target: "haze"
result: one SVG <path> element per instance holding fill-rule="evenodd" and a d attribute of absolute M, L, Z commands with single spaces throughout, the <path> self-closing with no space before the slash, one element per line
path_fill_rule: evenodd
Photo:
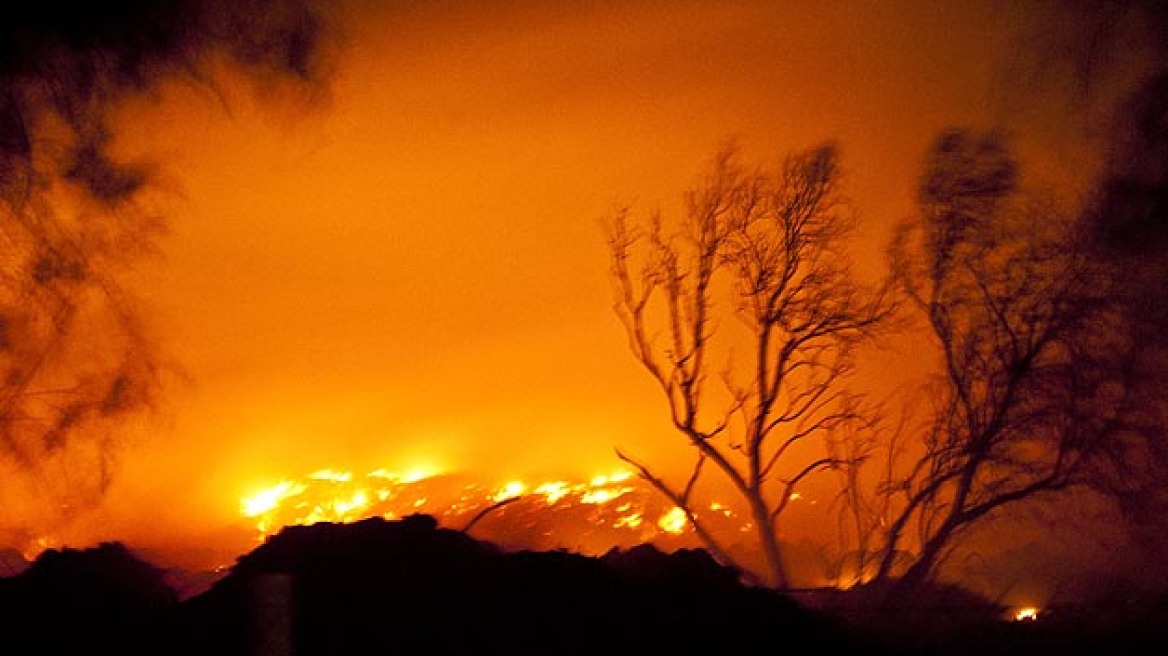
<path fill-rule="evenodd" d="M 681 462 L 690 453 L 671 433 L 658 394 L 628 353 L 623 332 L 612 311 L 608 261 L 599 221 L 620 201 L 670 211 L 721 144 L 735 138 L 751 161 L 770 164 L 788 151 L 835 139 L 842 149 L 846 189 L 862 215 L 858 258 L 870 275 L 879 276 L 887 225 L 912 210 L 916 172 L 929 142 L 946 126 L 993 124 L 1010 110 L 1002 95 L 1002 73 L 1023 26 L 1012 4 L 987 2 L 515 2 L 354 2 L 343 5 L 335 74 L 325 103 L 258 104 L 229 78 L 222 79 L 223 98 L 195 85 L 177 84 L 120 112 L 118 151 L 160 163 L 172 228 L 159 256 L 139 277 L 159 338 L 189 379 L 173 391 L 164 421 L 126 449 L 120 475 L 104 508 L 65 530 L 68 537 L 169 544 L 202 539 L 237 522 L 241 494 L 322 467 L 368 469 L 432 464 L 453 470 L 480 470 L 497 480 L 541 472 L 587 476 L 620 468 L 613 447 L 634 450 L 649 460 Z M 918 363 L 892 351 L 881 356 L 904 372 Z"/>

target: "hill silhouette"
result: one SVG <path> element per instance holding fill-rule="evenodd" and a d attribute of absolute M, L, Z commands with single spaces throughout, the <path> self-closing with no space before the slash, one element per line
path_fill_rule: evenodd
<path fill-rule="evenodd" d="M 0 654 L 85 654 L 107 646 L 118 646 L 116 652 L 130 654 L 147 653 L 162 637 L 160 633 L 179 603 L 177 593 L 165 583 L 163 570 L 143 561 L 121 544 L 105 543 L 93 548 L 81 550 L 67 549 L 46 551 L 17 576 L 0 580 Z"/>
<path fill-rule="evenodd" d="M 865 614 L 867 590 L 851 595 L 836 593 L 822 611 L 770 590 L 742 585 L 736 572 L 719 565 L 702 549 L 681 549 L 668 554 L 650 545 L 614 549 L 597 557 L 561 551 L 510 550 L 440 526 L 429 514 L 396 520 L 370 519 L 354 523 L 287 527 L 244 556 L 205 592 L 183 600 L 168 583 L 167 573 L 119 543 L 106 543 L 90 549 L 47 551 L 19 575 L 0 579 L 0 654 L 136 654 L 306 656 L 321 654 L 709 654 L 781 646 L 839 654 L 943 654 L 1138 653 L 1143 643 L 1164 644 L 1166 607 L 1146 609 L 1143 621 L 1102 626 L 1073 622 L 1006 622 L 985 616 L 987 605 L 965 622 L 940 628 L 934 617 L 903 608 L 903 618 L 882 617 L 878 626 Z"/>
<path fill-rule="evenodd" d="M 256 641 L 291 642 L 297 654 L 354 653 L 507 653 L 511 654 L 684 653 L 692 650 L 745 648 L 763 636 L 787 633 L 796 638 L 845 644 L 825 619 L 784 597 L 738 584 L 737 576 L 700 551 L 681 551 L 667 555 L 649 546 L 592 557 L 565 552 L 506 551 L 453 530 L 440 528 L 432 516 L 416 515 L 397 521 L 371 519 L 351 524 L 324 524 L 287 528 L 239 560 L 232 573 L 190 603 L 182 633 L 204 638 L 190 653 L 238 653 L 241 645 L 262 652 Z M 293 618 L 286 628 L 267 632 L 255 624 L 257 607 L 269 613 L 268 629 L 285 624 L 274 615 Z"/>

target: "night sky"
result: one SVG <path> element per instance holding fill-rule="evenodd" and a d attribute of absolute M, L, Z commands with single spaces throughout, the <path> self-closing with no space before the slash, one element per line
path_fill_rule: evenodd
<path fill-rule="evenodd" d="M 843 188 L 861 217 L 854 255 L 863 276 L 880 277 L 889 226 L 913 210 L 917 174 L 928 145 L 944 128 L 1005 126 L 1014 131 L 1026 166 L 1054 188 L 1070 189 L 1098 164 L 1074 122 L 1054 67 L 1045 87 L 1024 55 L 1035 34 L 1067 27 L 1054 3 L 960 2 L 584 1 L 388 2 L 337 2 L 326 14 L 319 85 L 309 90 L 255 87 L 231 67 L 210 68 L 213 85 L 175 75 L 110 105 L 111 151 L 121 160 L 151 162 L 157 177 L 150 198 L 168 217 L 169 231 L 132 281 L 148 305 L 150 329 L 183 375 L 169 386 L 160 418 L 123 446 L 120 469 L 103 507 L 58 531 L 63 540 L 123 539 L 150 544 L 202 540 L 237 521 L 240 494 L 325 466 L 363 470 L 424 464 L 496 478 L 539 474 L 589 476 L 619 468 L 615 446 L 659 463 L 684 462 L 691 452 L 671 432 L 659 394 L 630 355 L 614 312 L 602 220 L 619 204 L 673 213 L 719 147 L 734 139 L 749 162 L 770 165 L 791 151 L 835 140 L 843 156 Z M 863 373 L 863 384 L 911 383 L 928 364 L 918 350 L 893 341 Z"/>

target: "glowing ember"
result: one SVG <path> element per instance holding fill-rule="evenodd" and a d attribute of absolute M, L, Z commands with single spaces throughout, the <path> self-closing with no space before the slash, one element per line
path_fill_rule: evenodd
<path fill-rule="evenodd" d="M 444 525 L 455 528 L 473 525 L 478 537 L 535 548 L 565 548 L 596 553 L 612 548 L 663 539 L 691 542 L 694 536 L 685 512 L 662 501 L 659 495 L 638 482 L 631 473 L 623 471 L 581 482 L 553 480 L 533 484 L 515 479 L 496 486 L 486 486 L 452 475 L 419 470 L 403 474 L 380 468 L 362 476 L 334 469 L 321 469 L 297 481 L 285 480 L 240 499 L 240 514 L 254 520 L 260 541 L 287 525 L 305 525 L 320 522 L 350 522 L 372 517 L 394 519 L 417 512 L 433 515 Z M 738 523 L 729 507 L 714 502 L 709 508 L 711 517 L 723 522 Z"/>
<path fill-rule="evenodd" d="M 1035 621 L 1038 617 L 1038 609 L 1035 607 L 1024 607 L 1017 610 L 1014 614 L 1014 621 Z"/>
<path fill-rule="evenodd" d="M 25 560 L 30 561 L 34 560 L 39 554 L 49 549 L 56 548 L 60 546 L 56 541 L 49 537 L 45 536 L 38 536 L 29 542 L 29 543 L 19 550 Z"/>

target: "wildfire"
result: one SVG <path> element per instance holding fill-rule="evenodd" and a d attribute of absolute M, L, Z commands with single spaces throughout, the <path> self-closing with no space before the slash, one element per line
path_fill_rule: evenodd
<path fill-rule="evenodd" d="M 426 469 L 400 473 L 380 468 L 363 475 L 332 469 L 321 469 L 298 480 L 283 480 L 240 498 L 240 514 L 254 520 L 260 542 L 284 526 L 331 522 L 350 522 L 372 517 L 392 519 L 419 512 L 434 515 L 444 526 L 463 527 L 482 514 L 476 529 L 484 538 L 522 544 L 531 548 L 567 548 L 596 553 L 612 547 L 666 539 L 685 542 L 693 536 L 685 511 L 662 502 L 656 493 L 639 484 L 630 472 L 620 471 L 583 481 L 551 480 L 533 483 L 512 479 L 494 486 L 483 485 L 468 478 Z M 710 515 L 729 521 L 734 515 L 724 504 L 711 504 Z"/>

